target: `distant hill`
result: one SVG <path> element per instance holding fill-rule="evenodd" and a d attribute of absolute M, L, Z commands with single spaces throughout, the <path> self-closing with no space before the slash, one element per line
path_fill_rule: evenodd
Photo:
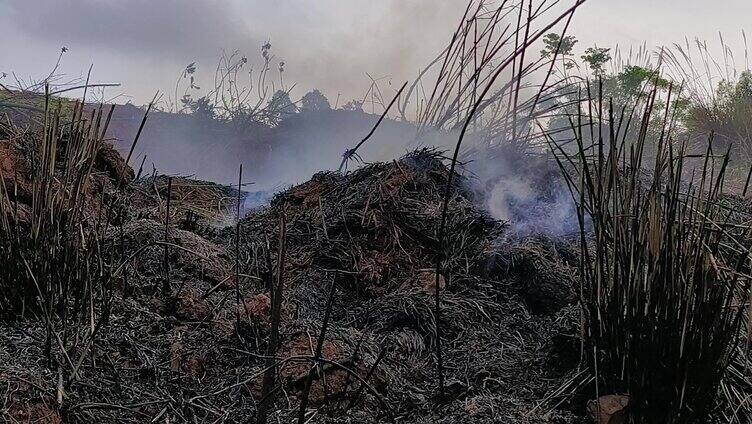
<path fill-rule="evenodd" d="M 244 164 L 245 181 L 256 181 L 260 190 L 275 189 L 305 180 L 318 171 L 338 168 L 343 152 L 358 143 L 378 121 L 379 115 L 358 111 L 329 109 L 296 113 L 286 118 L 278 125 L 273 127 L 258 123 L 241 129 L 229 122 L 207 118 L 185 113 L 174 113 L 152 110 L 129 164 L 137 170 L 145 155 L 144 173 L 151 173 L 154 166 L 161 173 L 185 175 L 221 183 L 236 183 L 239 164 Z M 415 128 L 412 123 L 397 121 L 386 118 L 368 143 L 358 151 L 365 161 L 380 161 L 394 159 L 414 148 Z M 129 150 L 146 109 L 129 103 L 116 106 L 107 133 L 108 138 L 125 157 Z M 17 126 L 35 122 L 28 118 L 44 110 L 44 96 L 40 94 L 15 92 L 0 95 L 0 113 L 7 114 Z M 59 101 L 64 115 L 72 109 L 74 100 L 55 96 L 53 108 Z M 99 104 L 89 104 L 86 112 L 99 108 Z"/>
<path fill-rule="evenodd" d="M 189 175 L 221 183 L 236 182 L 239 163 L 243 163 L 247 179 L 258 182 L 260 190 L 279 187 L 308 179 L 315 172 L 338 167 L 344 150 L 352 147 L 366 135 L 380 116 L 357 111 L 323 110 L 302 112 L 290 116 L 273 128 L 259 123 L 241 131 L 230 123 L 198 117 L 190 114 L 177 114 L 157 111 L 151 112 L 130 164 L 137 169 L 143 157 L 147 156 L 144 173 L 151 172 L 152 163 L 161 173 Z M 360 152 L 363 158 L 370 161 L 391 159 L 400 156 L 412 145 L 415 129 L 414 124 L 385 119 L 377 131 Z M 107 134 L 115 140 L 116 148 L 126 154 L 145 112 L 142 108 L 127 104 L 117 105 Z"/>

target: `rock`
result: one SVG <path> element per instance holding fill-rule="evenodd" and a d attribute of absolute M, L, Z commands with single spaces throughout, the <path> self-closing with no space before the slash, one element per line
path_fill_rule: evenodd
<path fill-rule="evenodd" d="M 588 404 L 588 412 L 594 423 L 599 424 L 623 424 L 627 422 L 627 409 L 629 402 L 629 396 L 625 395 L 606 395 L 600 397 L 596 400 L 591 400 Z"/>

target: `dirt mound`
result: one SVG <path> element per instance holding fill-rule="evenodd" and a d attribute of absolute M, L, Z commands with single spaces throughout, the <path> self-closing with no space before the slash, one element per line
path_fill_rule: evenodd
<path fill-rule="evenodd" d="M 94 167 L 103 172 L 113 181 L 123 184 L 129 183 L 134 179 L 135 175 L 134 171 L 131 167 L 126 165 L 124 159 L 115 149 L 112 145 L 106 143 L 97 154 Z"/>
<path fill-rule="evenodd" d="M 27 223 L 30 218 L 34 184 L 38 176 L 34 169 L 32 159 L 38 146 L 41 134 L 30 129 L 22 130 L 14 127 L 7 123 L 0 123 L 0 178 L 5 186 L 13 210 L 19 223 Z M 133 170 L 125 164 L 124 158 L 114 149 L 112 144 L 102 143 L 97 152 L 90 177 L 84 187 L 82 196 L 86 212 L 93 217 L 101 210 L 101 202 L 105 197 L 113 192 L 116 187 L 129 183 L 134 177 Z M 65 151 L 65 146 L 58 146 L 58 155 L 63 155 Z"/>
<path fill-rule="evenodd" d="M 373 164 L 346 176 L 335 173 L 317 173 L 312 180 L 277 195 L 269 208 L 253 213 L 243 220 L 242 229 L 252 246 L 262 247 L 265 243 L 258 237 L 273 234 L 283 212 L 289 224 L 290 266 L 311 266 L 315 268 L 337 270 L 347 281 L 347 289 L 364 296 L 378 296 L 399 288 L 421 287 L 423 270 L 432 268 L 437 250 L 436 226 L 441 209 L 441 193 L 446 181 L 446 171 L 439 155 L 428 151 L 420 151 L 395 162 Z M 484 213 L 474 206 L 469 191 L 458 185 L 450 202 L 449 232 L 445 245 L 450 268 L 460 263 L 471 264 L 482 254 L 482 241 L 500 232 L 500 227 Z"/>
<path fill-rule="evenodd" d="M 129 251 L 142 249 L 132 263 L 132 270 L 142 277 L 152 278 L 164 276 L 164 262 L 165 242 L 167 243 L 168 259 L 171 277 L 180 280 L 198 279 L 209 282 L 226 282 L 229 286 L 232 269 L 231 261 L 224 248 L 192 232 L 170 227 L 166 235 L 164 223 L 148 219 L 138 219 L 126 223 L 120 228 L 113 228 L 107 238 L 114 244 L 118 244 Z"/>
<path fill-rule="evenodd" d="M 576 283 L 576 276 L 572 271 L 577 267 L 577 254 L 575 241 L 562 238 L 555 240 L 540 236 L 495 241 L 495 245 L 491 250 L 486 275 L 506 275 L 513 281 L 526 305 L 533 314 L 551 315 L 572 304 L 577 300 L 575 291 Z"/>

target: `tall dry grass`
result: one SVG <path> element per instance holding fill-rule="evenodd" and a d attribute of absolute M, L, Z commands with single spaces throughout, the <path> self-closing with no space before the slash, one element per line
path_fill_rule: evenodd
<path fill-rule="evenodd" d="M 688 153 L 686 140 L 675 140 L 673 130 L 675 126 L 671 87 L 662 103 L 668 107 L 657 111 L 658 91 L 655 86 L 642 93 L 645 100 L 640 108 L 618 110 L 598 92 L 583 97 L 580 112 L 570 120 L 575 135 L 576 149 L 565 149 L 550 141 L 578 208 L 582 252 L 580 297 L 583 310 L 584 353 L 596 383 L 596 396 L 626 392 L 631 398 L 629 412 L 632 423 L 681 423 L 706 422 L 731 402 L 738 405 L 735 419 L 727 408 L 720 413 L 741 423 L 749 405 L 742 408 L 737 395 L 750 388 L 747 372 L 732 366 L 743 352 L 750 285 L 750 248 L 752 241 L 749 212 L 732 208 L 723 196 L 724 180 L 729 161 L 729 149 L 716 153 L 711 136 L 705 154 L 700 158 Z M 648 124 L 658 115 L 663 126 L 656 140 L 649 140 Z M 681 176 L 692 165 L 699 178 L 684 182 Z M 655 156 L 644 154 L 647 144 L 657 145 Z M 734 380 L 735 394 L 720 390 Z M 728 377 L 731 369 L 742 375 Z"/>

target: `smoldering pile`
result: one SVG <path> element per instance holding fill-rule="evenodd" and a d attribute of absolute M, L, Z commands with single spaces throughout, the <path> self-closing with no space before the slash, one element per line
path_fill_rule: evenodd
<path fill-rule="evenodd" d="M 3 324 L 0 381 L 8 387 L 5 413 L 18 420 L 22 411 L 45 410 L 52 418 L 89 422 L 197 421 L 246 422 L 257 412 L 269 333 L 282 223 L 286 229 L 279 348 L 271 418 L 286 421 L 296 417 L 318 338 L 324 322 L 330 290 L 334 292 L 321 355 L 327 362 L 314 372 L 309 397 L 309 422 L 545 422 L 576 422 L 582 411 L 550 397 L 567 381 L 579 359 L 573 290 L 573 247 L 564 240 L 507 238 L 505 225 L 487 216 L 462 178 L 458 178 L 449 205 L 449 224 L 444 246 L 445 267 L 438 279 L 442 294 L 440 322 L 448 399 L 436 399 L 435 330 L 435 258 L 439 248 L 436 235 L 447 171 L 440 154 L 423 149 L 390 163 L 373 163 L 349 174 L 319 173 L 307 182 L 276 195 L 269 206 L 253 211 L 239 223 L 239 240 L 234 225 L 218 232 L 204 226 L 184 226 L 185 208 L 173 207 L 168 227 L 159 213 L 166 212 L 166 193 L 163 186 L 131 194 L 135 199 L 122 224 L 112 229 L 106 243 L 124 255 L 127 273 L 117 282 L 111 320 L 98 334 L 94 346 L 59 405 L 54 400 L 57 364 L 44 363 L 44 325 L 31 322 Z M 166 273 L 171 285 L 167 295 L 161 291 Z"/>
<path fill-rule="evenodd" d="M 250 214 L 241 224 L 241 260 L 250 267 L 250 275 L 268 276 L 256 289 L 265 290 L 273 284 L 269 281 L 280 220 L 285 216 L 287 245 L 285 304 L 315 337 L 324 316 L 327 294 L 333 283 L 336 287 L 329 333 L 357 333 L 359 350 L 372 358 L 385 357 L 380 366 L 386 398 L 401 413 L 415 420 L 441 417 L 447 411 L 432 413 L 427 405 L 435 388 L 434 350 L 435 346 L 434 294 L 436 277 L 433 271 L 438 247 L 436 235 L 447 171 L 438 153 L 422 149 L 391 163 L 375 163 L 349 174 L 324 173 L 275 197 L 269 207 Z M 449 204 L 449 224 L 444 249 L 446 259 L 445 272 L 438 279 L 443 294 L 442 325 L 445 342 L 450 384 L 463 405 L 477 405 L 473 420 L 481 420 L 502 397 L 505 401 L 494 406 L 506 411 L 503 419 L 513 422 L 531 402 L 531 381 L 513 372 L 524 364 L 532 375 L 540 372 L 536 394 L 542 399 L 550 382 L 543 382 L 550 339 L 562 329 L 550 323 L 572 300 L 572 269 L 564 259 L 569 245 L 550 240 L 505 240 L 505 224 L 493 220 L 478 206 L 467 181 L 459 178 Z M 225 234 L 228 244 L 233 237 L 230 230 Z M 492 414 L 486 418 L 497 420 L 501 418 Z"/>

